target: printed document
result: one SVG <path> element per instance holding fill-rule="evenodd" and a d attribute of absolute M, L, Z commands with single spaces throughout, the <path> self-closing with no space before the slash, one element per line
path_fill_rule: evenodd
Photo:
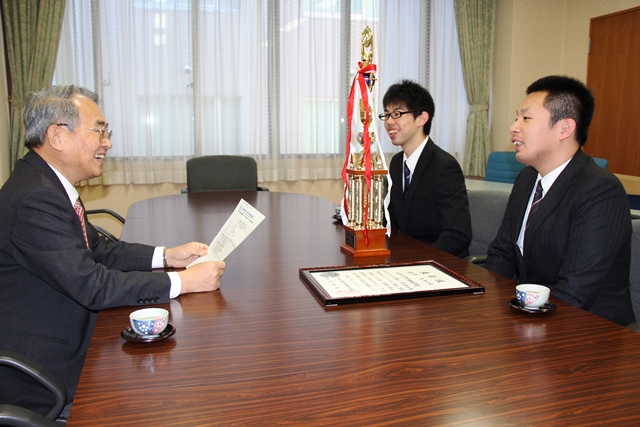
<path fill-rule="evenodd" d="M 234 211 L 209 246 L 208 254 L 199 258 L 187 266 L 187 268 L 199 263 L 207 261 L 224 261 L 226 257 L 248 237 L 253 231 L 266 217 L 243 199 L 241 199 Z"/>

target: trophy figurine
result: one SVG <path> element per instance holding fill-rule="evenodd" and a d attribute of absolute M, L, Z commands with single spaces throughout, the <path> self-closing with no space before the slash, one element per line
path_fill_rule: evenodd
<path fill-rule="evenodd" d="M 376 133 L 376 123 L 370 94 L 376 81 L 375 73 L 376 65 L 372 63 L 373 57 L 373 36 L 370 28 L 366 27 L 362 34 L 361 43 L 361 60 L 351 88 L 348 105 L 347 153 L 342 175 L 345 186 L 341 217 L 345 226 L 345 243 L 341 245 L 341 251 L 356 256 L 386 256 L 391 254 L 386 245 L 387 228 L 384 224 L 385 194 L 385 185 L 388 175 L 386 164 Z"/>

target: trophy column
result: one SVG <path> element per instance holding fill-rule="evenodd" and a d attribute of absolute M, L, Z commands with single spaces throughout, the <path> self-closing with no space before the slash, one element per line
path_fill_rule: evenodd
<path fill-rule="evenodd" d="M 345 199 L 343 205 L 343 215 L 347 214 L 348 221 L 345 227 L 345 241 L 340 250 L 356 257 L 367 256 L 388 256 L 390 252 L 386 245 L 386 228 L 384 224 L 384 197 L 385 185 L 388 175 L 381 150 L 374 150 L 378 145 L 375 131 L 371 131 L 369 126 L 374 118 L 373 109 L 369 103 L 369 95 L 375 83 L 375 66 L 372 62 L 373 52 L 373 38 L 370 28 L 366 27 L 362 34 L 362 55 L 358 73 L 354 81 L 349 101 L 350 109 L 349 119 L 350 126 L 354 121 L 352 115 L 357 114 L 353 105 L 357 102 L 354 95 L 360 88 L 359 113 L 359 120 L 362 130 L 355 137 L 357 144 L 351 144 L 352 140 L 347 141 L 348 148 L 354 146 L 353 153 L 348 150 L 343 175 L 345 182 Z M 353 136 L 350 129 L 349 136 Z"/>

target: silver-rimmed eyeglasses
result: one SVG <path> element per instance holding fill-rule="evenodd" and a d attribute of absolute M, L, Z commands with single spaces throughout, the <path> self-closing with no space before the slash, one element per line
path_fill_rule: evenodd
<path fill-rule="evenodd" d="M 102 144 L 103 143 L 105 139 L 111 139 L 111 138 L 113 134 L 113 130 L 109 130 L 108 128 L 108 124 L 107 123 L 104 127 L 100 128 L 95 127 L 89 128 L 85 128 L 85 129 L 99 133 L 99 140 Z M 58 123 L 55 125 L 60 126 L 65 126 L 71 129 L 71 125 L 64 123 Z"/>
<path fill-rule="evenodd" d="M 385 121 L 387 121 L 389 118 L 398 119 L 403 115 L 409 113 L 413 113 L 413 111 L 394 111 L 390 113 L 383 113 L 378 116 L 380 120 Z"/>

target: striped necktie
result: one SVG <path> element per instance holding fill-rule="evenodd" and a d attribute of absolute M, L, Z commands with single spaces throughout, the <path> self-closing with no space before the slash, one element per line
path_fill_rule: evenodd
<path fill-rule="evenodd" d="M 407 195 L 406 194 L 408 190 L 411 179 L 411 174 L 410 170 L 405 161 L 404 164 L 404 187 L 403 194 Z"/>
<path fill-rule="evenodd" d="M 86 225 L 84 215 L 84 209 L 82 204 L 79 198 L 78 198 L 75 203 L 74 205 L 74 209 L 80 221 L 86 246 L 88 250 L 89 249 L 88 236 L 87 238 Z"/>
<path fill-rule="evenodd" d="M 525 228 L 525 232 L 528 227 L 531 218 L 538 208 L 539 202 L 541 201 L 543 193 L 542 185 L 541 184 L 541 180 L 538 180 L 532 203 L 530 209 Z"/>

